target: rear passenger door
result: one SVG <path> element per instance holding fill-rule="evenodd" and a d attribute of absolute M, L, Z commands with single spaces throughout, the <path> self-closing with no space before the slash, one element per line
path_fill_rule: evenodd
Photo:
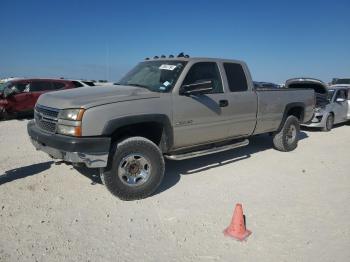
<path fill-rule="evenodd" d="M 226 98 L 228 101 L 228 107 L 230 118 L 231 124 L 229 128 L 228 133 L 230 137 L 241 136 L 246 136 L 252 134 L 255 128 L 256 123 L 257 103 L 257 96 L 255 92 L 249 89 L 246 74 L 242 65 L 238 63 L 230 62 L 223 62 L 221 65 L 225 73 L 226 79 L 225 78 L 226 88 Z"/>

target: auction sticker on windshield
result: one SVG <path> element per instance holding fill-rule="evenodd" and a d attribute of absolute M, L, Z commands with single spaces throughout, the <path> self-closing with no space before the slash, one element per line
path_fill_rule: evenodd
<path fill-rule="evenodd" d="M 175 69 L 176 67 L 176 65 L 172 65 L 162 64 L 159 68 L 159 69 L 164 70 L 171 70 L 171 71 Z"/>

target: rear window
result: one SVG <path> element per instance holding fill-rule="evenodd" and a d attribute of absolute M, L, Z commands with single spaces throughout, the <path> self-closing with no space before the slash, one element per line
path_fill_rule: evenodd
<path fill-rule="evenodd" d="M 248 89 L 246 76 L 242 67 L 240 64 L 232 63 L 224 63 L 224 68 L 226 73 L 227 79 L 229 86 L 230 91 L 233 92 L 238 92 L 247 91 L 247 89 Z"/>
<path fill-rule="evenodd" d="M 61 89 L 65 87 L 65 83 L 61 82 L 54 82 L 53 85 L 55 90 Z"/>
<path fill-rule="evenodd" d="M 78 81 L 72 81 L 72 83 L 73 83 L 75 87 L 83 87 L 83 85 Z"/>
<path fill-rule="evenodd" d="M 89 86 L 95 86 L 94 82 L 90 81 L 84 81 L 82 82 Z"/>
<path fill-rule="evenodd" d="M 55 90 L 55 89 L 52 82 L 44 81 L 33 81 L 30 85 L 30 91 L 33 92 L 44 91 L 51 90 Z"/>

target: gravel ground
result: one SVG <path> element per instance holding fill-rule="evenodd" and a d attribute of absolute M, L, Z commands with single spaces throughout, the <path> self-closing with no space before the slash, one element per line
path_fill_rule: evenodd
<path fill-rule="evenodd" d="M 253 138 L 249 147 L 214 155 L 178 162 L 166 161 L 166 178 L 160 190 L 154 195 L 144 200 L 129 202 L 123 202 L 112 196 L 101 184 L 96 172 L 85 169 L 77 170 L 64 164 L 55 164 L 45 153 L 35 151 L 26 134 L 26 120 L 13 120 L 0 123 L 0 261 L 269 261 L 350 261 L 350 160 L 350 125 L 342 125 L 327 133 L 303 130 L 298 149 L 289 153 L 281 153 L 272 149 L 270 136 L 260 136 Z M 238 202 L 242 203 L 248 227 L 253 233 L 244 243 L 223 236 L 222 232 L 230 222 L 234 206 Z"/>

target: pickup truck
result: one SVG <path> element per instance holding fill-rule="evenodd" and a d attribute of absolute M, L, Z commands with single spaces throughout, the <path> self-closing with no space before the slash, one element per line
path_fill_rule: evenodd
<path fill-rule="evenodd" d="M 181 55 L 177 57 L 147 59 L 141 62 L 114 85 L 97 88 L 82 88 L 71 90 L 53 92 L 40 96 L 35 108 L 34 119 L 28 123 L 27 130 L 32 142 L 37 149 L 45 152 L 55 159 L 59 159 L 75 165 L 83 164 L 90 168 L 99 168 L 102 181 L 111 193 L 123 200 L 131 200 L 144 198 L 155 192 L 163 180 L 165 169 L 164 158 L 180 160 L 219 152 L 248 145 L 248 138 L 257 134 L 268 133 L 272 135 L 274 148 L 281 151 L 293 151 L 297 146 L 298 140 L 299 124 L 312 120 L 315 103 L 314 89 L 255 89 L 248 67 L 243 61 L 207 58 L 192 58 Z"/>

